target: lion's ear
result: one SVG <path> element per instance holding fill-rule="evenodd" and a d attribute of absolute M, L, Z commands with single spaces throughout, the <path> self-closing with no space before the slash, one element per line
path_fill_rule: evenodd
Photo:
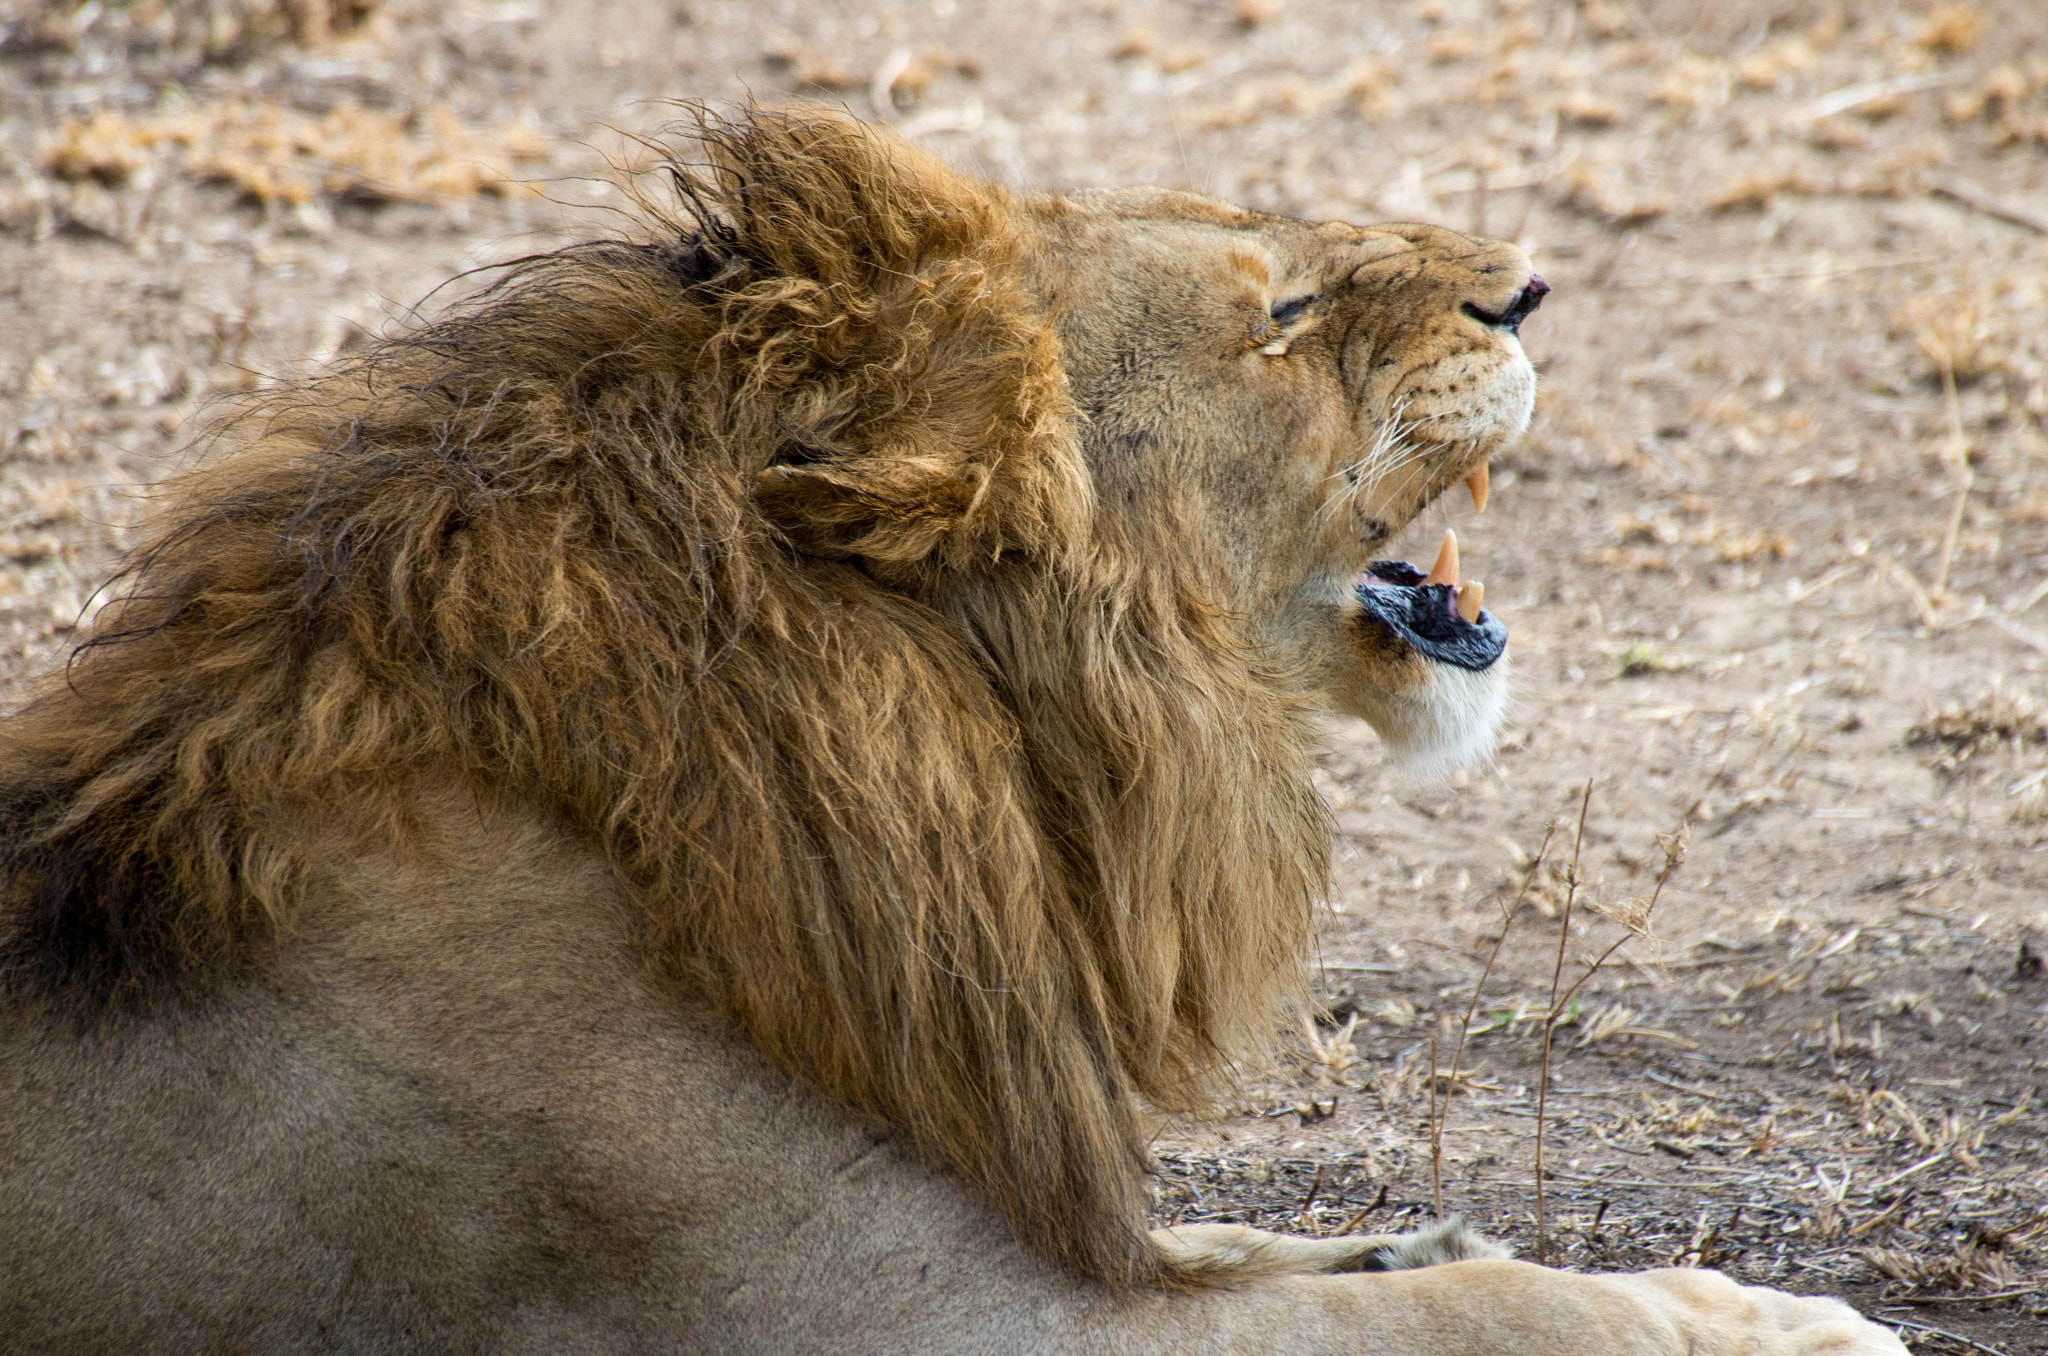
<path fill-rule="evenodd" d="M 855 464 L 772 465 L 756 477 L 756 499 L 762 511 L 801 552 L 831 558 L 858 557 L 878 562 L 911 563 L 926 559 L 949 544 L 964 547 L 989 489 L 989 468 L 972 462 L 927 457 L 869 458 Z"/>
<path fill-rule="evenodd" d="M 691 184 L 721 226 L 692 241 L 685 270 L 716 334 L 697 370 L 726 388 L 724 426 L 757 430 L 761 441 L 735 445 L 756 475 L 755 505 L 799 552 L 908 567 L 933 561 L 957 568 L 1011 550 L 1058 550 L 1078 540 L 1091 507 L 1058 341 L 1020 262 L 1023 249 L 1005 192 L 970 180 L 889 134 L 828 114 L 805 109 L 708 127 L 705 135 L 722 172 Z M 695 284 L 698 272 L 721 277 L 727 253 L 747 260 L 740 285 Z"/>

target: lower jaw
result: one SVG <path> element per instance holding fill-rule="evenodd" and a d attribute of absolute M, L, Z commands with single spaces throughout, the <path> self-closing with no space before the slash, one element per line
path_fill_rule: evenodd
<path fill-rule="evenodd" d="M 1354 594 L 1364 611 L 1429 661 L 1481 673 L 1495 665 L 1507 647 L 1507 629 L 1493 614 L 1479 609 L 1470 621 L 1458 613 L 1458 590 L 1453 584 L 1427 582 L 1423 573 L 1404 561 L 1377 561 L 1354 583 Z"/>

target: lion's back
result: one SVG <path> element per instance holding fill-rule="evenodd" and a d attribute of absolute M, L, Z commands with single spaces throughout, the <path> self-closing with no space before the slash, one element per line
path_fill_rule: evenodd
<path fill-rule="evenodd" d="M 104 1005 L 91 1013 L 18 1003 L 0 1012 L 0 1353 L 386 1350 L 393 1333 L 435 1334 L 434 1350 L 632 1349 L 685 1332 L 714 1335 L 735 1310 L 712 1280 L 788 1256 L 780 1241 L 821 1207 L 814 1185 L 836 1165 L 876 1153 L 875 1138 L 837 1107 L 794 1086 L 709 1007 L 682 1001 L 635 959 L 632 915 L 599 859 L 542 820 L 511 811 L 476 819 L 407 855 L 329 850 L 287 965 L 214 991 L 202 1004 Z M 940 1230 L 952 1221 L 1000 1252 L 1008 1231 L 906 1158 L 885 1188 Z M 871 1200 L 841 1207 L 849 1220 L 878 1218 Z"/>

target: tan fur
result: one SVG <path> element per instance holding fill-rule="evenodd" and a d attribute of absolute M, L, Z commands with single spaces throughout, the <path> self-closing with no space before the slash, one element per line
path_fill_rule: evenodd
<path fill-rule="evenodd" d="M 643 1267 L 650 1292 L 697 1291 L 734 1262 L 677 1262 L 649 1202 L 727 1190 L 774 1217 L 778 1190 L 749 1163 L 782 1123 L 736 1109 L 782 1099 L 796 1181 L 820 1183 L 784 1239 L 822 1229 L 873 1148 L 844 1153 L 843 1107 L 880 1129 L 896 1186 L 863 1216 L 980 1231 L 976 1204 L 911 1205 L 956 1180 L 1076 1284 L 1196 1291 L 1251 1283 L 1250 1249 L 1162 1248 L 1143 1227 L 1141 1097 L 1165 1109 L 1202 1106 L 1234 1059 L 1255 1058 L 1295 995 L 1325 856 L 1325 816 L 1307 781 L 1311 714 L 1333 702 L 1401 737 L 1465 710 L 1416 654 L 1360 625 L 1349 583 L 1375 547 L 1526 423 L 1532 379 L 1517 344 L 1460 309 L 1501 306 L 1528 278 L 1519 250 L 1424 227 L 1314 227 L 1156 191 L 1019 200 L 838 117 L 798 112 L 705 123 L 675 209 L 649 206 L 641 239 L 587 244 L 518 264 L 476 302 L 238 416 L 208 466 L 181 483 L 69 671 L 3 729 L 0 1066 L 17 1069 L 17 1239 L 63 1236 L 72 1171 L 128 1182 L 122 1139 L 62 1141 L 66 1119 L 129 1115 L 125 1080 L 171 1055 L 93 1063 L 175 1027 L 209 1070 L 288 1048 L 235 1043 L 247 1022 L 336 1054 L 273 1097 L 198 1098 L 185 1132 L 136 1126 L 188 1161 L 358 1086 L 344 1070 L 395 1067 L 363 1115 L 408 1145 L 402 1088 L 469 1087 L 434 1123 L 577 1116 L 623 1189 L 591 1195 L 518 1146 L 420 1161 L 452 1185 L 421 1197 L 335 1183 L 385 1213 L 334 1215 L 271 1158 L 250 1158 L 246 1231 L 198 1202 L 175 1217 L 222 1257 L 278 1233 L 453 1287 L 460 1268 L 388 1211 L 491 1212 L 489 1236 L 514 1239 L 537 1201 L 580 1199 L 591 1288 Z M 123 1245 L 94 1233 L 76 1266 L 126 1267 L 156 1235 Z M 997 1259 L 998 1292 L 1055 1284 L 1029 1263 Z M 597 1065 L 514 1094 L 571 1050 Z M 667 1112 L 605 1112 L 673 1082 Z M 686 1122 L 710 1140 L 647 1158 Z M 730 1031 L 797 1082 L 781 1088 Z M 697 1123 L 724 1096 L 734 1121 Z M 17 1292 L 20 1322 L 51 1320 Z"/>

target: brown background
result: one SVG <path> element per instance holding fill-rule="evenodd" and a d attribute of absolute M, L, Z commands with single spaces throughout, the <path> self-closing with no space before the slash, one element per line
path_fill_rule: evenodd
<path fill-rule="evenodd" d="M 1524 334 L 1544 377 L 1535 431 L 1496 466 L 1489 514 L 1446 500 L 1402 545 L 1424 558 L 1449 524 L 1515 640 L 1517 716 L 1496 767 L 1440 786 L 1389 771 L 1362 727 L 1335 730 L 1326 769 L 1341 879 L 1320 950 L 1330 1022 L 1303 1032 L 1284 1070 L 1251 1072 L 1225 1116 L 1161 1130 L 1161 1218 L 1239 1218 L 1314 1230 L 1412 1223 L 1432 1207 L 1429 1056 L 1439 1059 L 1443 1202 L 1533 1251 L 1535 1077 L 1583 787 L 1593 779 L 1562 971 L 1568 989 L 1659 874 L 1661 832 L 1690 839 L 1648 927 L 1559 1009 L 1546 1160 L 1552 1257 L 1590 1266 L 1702 1261 L 1799 1289 L 1847 1292 L 1926 1351 L 2048 1352 L 2048 978 L 2048 691 L 2048 6 L 1549 0 L 790 3 L 701 0 L 342 5 L 181 2 L 0 5 L 0 670 L 8 692 L 60 652 L 140 507 L 132 488 L 163 473 L 210 400 L 335 354 L 396 323 L 449 275 L 605 228 L 602 165 L 668 116 L 657 100 L 822 97 L 892 122 L 950 160 L 1027 189 L 1156 181 L 1294 215 L 1428 219 L 1521 240 L 1557 291 Z M 1505 910 L 1524 881 L 1528 895 L 1481 996 L 1452 1090 L 1456 1033 Z"/>

